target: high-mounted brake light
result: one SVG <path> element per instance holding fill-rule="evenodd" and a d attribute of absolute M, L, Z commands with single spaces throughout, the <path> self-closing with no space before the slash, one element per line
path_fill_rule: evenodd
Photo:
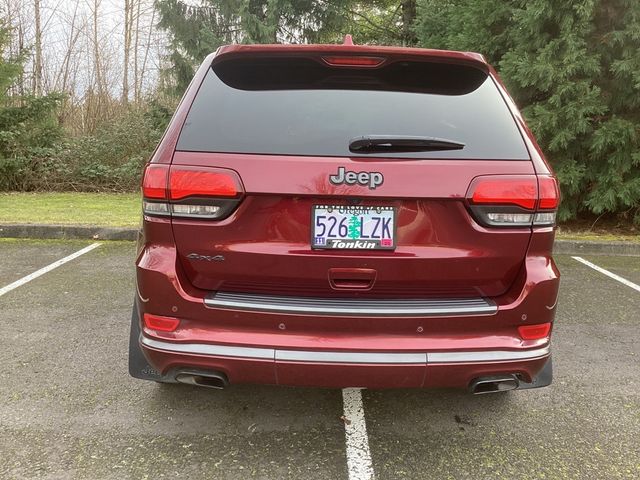
<path fill-rule="evenodd" d="M 357 67 L 375 67 L 381 65 L 386 59 L 382 57 L 364 56 L 348 56 L 341 55 L 337 56 L 323 56 L 322 58 L 324 62 L 332 66 Z"/>
<path fill-rule="evenodd" d="M 520 337 L 524 340 L 536 340 L 543 339 L 549 336 L 551 329 L 551 323 L 542 323 L 544 324 L 528 325 L 518 326 L 518 330 Z"/>
<path fill-rule="evenodd" d="M 145 326 L 147 329 L 164 332 L 172 332 L 176 330 L 179 325 L 180 321 L 179 319 L 172 317 L 168 317 L 155 315 L 144 313 L 143 318 Z"/>
<path fill-rule="evenodd" d="M 497 227 L 549 226 L 555 224 L 556 211 L 559 195 L 556 179 L 550 176 L 527 176 L 497 175 L 476 177 L 472 182 L 467 193 L 467 198 L 470 209 L 479 222 L 486 226 Z"/>
<path fill-rule="evenodd" d="M 226 169 L 206 167 L 184 166 L 174 166 L 150 164 L 145 170 L 143 181 L 143 210 L 145 214 L 155 216 L 187 217 L 205 219 L 222 219 L 229 215 L 241 201 L 244 191 L 239 177 L 234 171 Z"/>

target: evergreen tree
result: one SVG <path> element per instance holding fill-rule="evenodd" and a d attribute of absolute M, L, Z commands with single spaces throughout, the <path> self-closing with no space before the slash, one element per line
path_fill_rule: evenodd
<path fill-rule="evenodd" d="M 182 0 L 155 0 L 160 16 L 159 26 L 171 35 L 170 71 L 164 72 L 169 75 L 169 90 L 178 95 L 184 91 L 202 59 L 221 45 L 235 43 L 340 43 L 346 33 L 351 33 L 358 44 L 414 45 L 417 40 L 412 25 L 416 15 L 416 0 L 370 0 L 366 2 L 355 0 L 200 0 L 199 5 L 187 4 Z"/>
<path fill-rule="evenodd" d="M 427 47 L 477 51 L 484 54 L 499 71 L 560 178 L 563 197 L 560 219 L 572 218 L 585 211 L 597 214 L 608 212 L 629 212 L 640 224 L 640 3 L 636 0 L 583 0 L 568 2 L 557 0 L 419 0 L 415 30 L 421 45 Z"/>
<path fill-rule="evenodd" d="M 160 15 L 159 26 L 169 32 L 171 39 L 171 49 L 170 60 L 173 66 L 169 72 L 173 91 L 178 95 L 183 92 L 194 74 L 195 67 L 210 53 L 223 44 L 240 43 L 310 43 L 326 41 L 336 41 L 340 34 L 341 26 L 345 23 L 343 8 L 335 5 L 333 0 L 201 0 L 199 5 L 186 4 L 181 0 L 157 0 L 156 5 Z"/>

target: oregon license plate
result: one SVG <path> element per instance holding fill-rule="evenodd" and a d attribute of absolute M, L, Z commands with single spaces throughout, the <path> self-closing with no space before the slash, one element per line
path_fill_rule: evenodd
<path fill-rule="evenodd" d="M 395 211 L 393 207 L 381 206 L 341 205 L 337 206 L 323 205 L 314 205 L 312 212 L 312 231 L 311 246 L 315 249 L 395 249 Z"/>

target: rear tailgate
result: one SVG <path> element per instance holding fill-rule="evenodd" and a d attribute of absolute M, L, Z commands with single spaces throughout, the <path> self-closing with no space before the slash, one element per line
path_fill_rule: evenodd
<path fill-rule="evenodd" d="M 272 53 L 265 57 L 231 55 L 229 60 L 219 59 L 205 79 L 184 126 L 172 165 L 227 168 L 238 173 L 246 193 L 236 210 L 223 220 L 171 219 L 182 268 L 194 286 L 211 291 L 262 293 L 297 296 L 456 297 L 498 296 L 506 291 L 514 280 L 524 258 L 532 230 L 528 227 L 502 229 L 481 226 L 470 214 L 465 199 L 472 180 L 479 175 L 536 175 L 514 120 L 491 79 L 481 67 L 453 61 L 385 56 L 383 66 L 361 68 L 327 65 L 324 58 L 279 57 Z M 395 213 L 395 248 L 388 250 L 329 250 L 312 248 L 312 209 L 318 205 L 330 206 L 351 205 L 392 207 Z M 464 150 L 356 155 L 348 149 L 349 139 L 362 135 L 427 135 L 465 142 Z M 330 176 L 340 176 L 340 171 L 359 173 L 379 173 L 383 180 L 378 186 L 367 182 L 330 182 Z"/>

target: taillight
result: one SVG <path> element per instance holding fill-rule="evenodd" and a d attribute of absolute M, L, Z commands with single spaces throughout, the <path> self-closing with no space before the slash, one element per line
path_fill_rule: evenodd
<path fill-rule="evenodd" d="M 549 336 L 551 329 L 551 323 L 542 323 L 544 324 L 528 325 L 518 326 L 518 330 L 520 337 L 524 340 L 536 340 L 543 339 Z"/>
<path fill-rule="evenodd" d="M 483 176 L 477 177 L 471 182 L 467 194 L 467 200 L 474 217 L 483 225 L 493 227 L 512 227 L 545 226 L 554 225 L 559 196 L 556 180 L 550 176 L 523 176 L 502 175 L 498 176 Z"/>
<path fill-rule="evenodd" d="M 485 177 L 478 177 L 472 190 L 471 202 L 474 204 L 484 204 L 515 205 L 530 210 L 534 210 L 537 197 L 537 187 L 535 177 L 527 177 L 523 178 L 513 177 L 495 177 L 491 178 Z"/>
<path fill-rule="evenodd" d="M 200 196 L 209 197 L 235 197 L 242 192 L 236 175 L 233 176 L 227 171 L 215 169 L 204 169 L 197 167 L 173 167 L 170 172 L 170 179 L 169 184 L 171 200 L 180 200 L 189 197 L 196 197 Z"/>
<path fill-rule="evenodd" d="M 169 166 L 162 164 L 148 164 L 145 169 L 142 183 L 143 197 L 151 199 L 166 199 L 167 192 L 166 194 L 168 179 Z"/>
<path fill-rule="evenodd" d="M 228 216 L 237 206 L 241 201 L 244 191 L 238 175 L 232 170 L 208 167 L 178 166 L 172 166 L 157 164 L 149 164 L 145 170 L 143 181 L 143 210 L 146 215 L 153 215 L 207 219 L 222 219 Z"/>
<path fill-rule="evenodd" d="M 163 164 L 158 164 L 150 163 L 145 168 L 142 181 L 143 205 L 143 212 L 148 215 L 165 216 L 170 215 L 169 206 L 167 199 L 167 194 L 169 165 Z"/>
<path fill-rule="evenodd" d="M 179 325 L 180 321 L 179 319 L 172 317 L 168 317 L 155 315 L 144 313 L 143 318 L 145 326 L 147 329 L 164 332 L 172 332 L 176 330 Z"/>
<path fill-rule="evenodd" d="M 537 211 L 533 222 L 534 226 L 547 226 L 554 225 L 556 221 L 556 216 L 557 210 L 560 200 L 560 194 L 557 181 L 554 177 L 548 176 L 538 176 L 539 200 Z"/>

